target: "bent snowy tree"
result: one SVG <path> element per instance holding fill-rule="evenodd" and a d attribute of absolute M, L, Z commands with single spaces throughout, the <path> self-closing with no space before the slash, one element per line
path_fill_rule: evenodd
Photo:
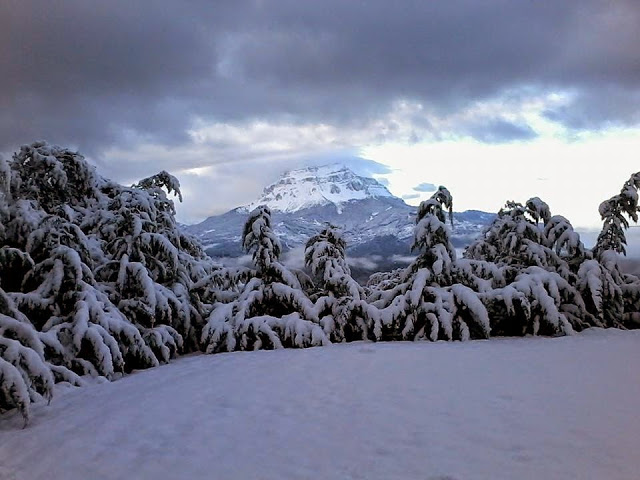
<path fill-rule="evenodd" d="M 21 148 L 10 161 L 0 160 L 0 344 L 0 410 L 16 406 L 28 419 L 28 402 L 42 396 L 51 397 L 53 380 L 80 384 L 82 375 L 100 375 L 112 379 L 131 369 L 149 367 L 167 361 L 184 347 L 196 348 L 205 308 L 191 292 L 193 284 L 216 268 L 197 243 L 180 231 L 174 218 L 174 207 L 166 192 L 179 193 L 179 183 L 165 171 L 132 187 L 125 187 L 100 177 L 81 155 L 66 149 L 39 142 Z"/>

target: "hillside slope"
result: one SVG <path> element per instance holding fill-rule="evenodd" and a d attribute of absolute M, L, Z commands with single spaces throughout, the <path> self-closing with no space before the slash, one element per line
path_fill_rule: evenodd
<path fill-rule="evenodd" d="M 637 447 L 640 437 L 640 387 L 635 366 L 640 362 L 640 332 L 592 329 L 573 337 L 506 339 L 460 343 L 351 343 L 322 348 L 188 356 L 168 365 L 130 375 L 118 381 L 73 389 L 58 385 L 52 405 L 34 404 L 32 424 L 24 431 L 18 412 L 9 412 L 0 422 L 0 479 L 173 479 L 177 478 L 258 479 L 401 479 L 432 480 L 591 479 L 636 480 L 640 465 Z"/>

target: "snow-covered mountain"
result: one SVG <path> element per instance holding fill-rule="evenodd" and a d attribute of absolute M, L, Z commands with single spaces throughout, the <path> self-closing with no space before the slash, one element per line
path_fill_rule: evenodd
<path fill-rule="evenodd" d="M 384 186 L 374 179 L 360 176 L 342 165 L 329 165 L 320 167 L 311 167 L 287 172 L 276 182 L 266 187 L 259 199 L 246 206 L 240 207 L 221 215 L 209 217 L 199 224 L 185 227 L 187 231 L 197 236 L 211 256 L 217 257 L 242 255 L 241 234 L 248 212 L 259 205 L 266 205 L 271 208 L 274 230 L 279 236 L 286 250 L 302 246 L 328 222 L 342 228 L 352 256 L 377 256 L 385 261 L 385 267 L 390 267 L 389 262 L 396 256 L 409 255 L 415 222 L 416 207 L 407 205 L 403 200 L 392 195 Z M 483 230 L 494 218 L 494 214 L 472 210 L 454 214 L 453 242 L 456 247 L 465 246 Z"/>
<path fill-rule="evenodd" d="M 259 199 L 243 208 L 248 212 L 260 205 L 266 205 L 273 211 L 292 213 L 313 207 L 332 205 L 339 211 L 342 204 L 356 200 L 391 197 L 393 196 L 386 188 L 374 179 L 359 176 L 341 164 L 333 164 L 319 167 L 310 167 L 287 172 L 275 183 L 267 187 Z"/>

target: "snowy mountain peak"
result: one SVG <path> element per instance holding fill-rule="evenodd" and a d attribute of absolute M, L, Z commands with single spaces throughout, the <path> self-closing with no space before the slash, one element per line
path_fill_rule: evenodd
<path fill-rule="evenodd" d="M 260 198 L 245 207 L 249 211 L 260 205 L 266 205 L 272 210 L 290 213 L 311 207 L 333 204 L 340 210 L 340 204 L 353 200 L 382 197 L 394 197 L 387 189 L 375 179 L 359 176 L 342 164 L 332 164 L 315 167 L 308 167 L 287 172 L 276 182 L 265 188 Z"/>

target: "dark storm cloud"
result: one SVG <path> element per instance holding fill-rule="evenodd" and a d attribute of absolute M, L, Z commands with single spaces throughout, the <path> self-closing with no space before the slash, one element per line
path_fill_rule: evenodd
<path fill-rule="evenodd" d="M 538 135 L 531 127 L 525 124 L 518 124 L 500 119 L 490 119 L 478 124 L 465 127 L 462 131 L 479 140 L 486 143 L 505 143 L 518 140 L 529 140 L 534 138 Z"/>
<path fill-rule="evenodd" d="M 108 2 L 7 0 L 0 7 L 0 105 L 0 146 L 46 136 L 51 141 L 69 143 L 80 146 L 86 151 L 94 145 L 103 146 L 116 142 L 139 142 L 143 140 L 157 140 L 169 143 L 185 140 L 190 118 L 216 82 L 214 71 L 217 59 L 214 40 L 204 29 L 205 25 L 215 30 L 217 22 L 226 22 L 225 9 L 218 5 L 216 9 L 217 16 L 209 15 L 205 6 L 191 4 L 183 9 L 177 2 Z"/>
<path fill-rule="evenodd" d="M 532 92 L 571 91 L 575 100 L 546 116 L 576 129 L 637 123 L 640 76 L 640 8 L 634 0 L 612 2 L 601 0 L 545 2 L 455 0 L 444 2 L 407 1 L 394 4 L 384 1 L 221 1 L 213 2 L 4 0 L 0 6 L 0 151 L 40 137 L 97 154 L 108 147 L 151 143 L 174 145 L 189 143 L 187 132 L 195 117 L 218 122 L 246 122 L 255 119 L 293 123 L 321 123 L 358 128 L 386 113 L 395 101 L 402 99 L 423 103 L 426 114 L 448 115 L 475 102 L 507 94 L 525 99 Z M 534 133 L 527 125 L 489 120 L 483 128 L 447 127 L 458 133 L 489 142 L 530 138 Z M 428 117 L 415 120 L 429 126 Z"/>
<path fill-rule="evenodd" d="M 569 106 L 563 106 L 544 112 L 544 116 L 551 120 L 562 124 L 573 130 L 585 130 L 596 129 L 603 126 L 614 125 L 620 122 L 631 125 L 640 123 L 640 90 L 630 91 L 603 85 L 598 92 L 587 91 L 579 94 Z"/>

